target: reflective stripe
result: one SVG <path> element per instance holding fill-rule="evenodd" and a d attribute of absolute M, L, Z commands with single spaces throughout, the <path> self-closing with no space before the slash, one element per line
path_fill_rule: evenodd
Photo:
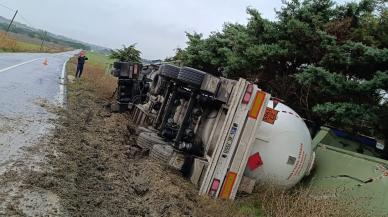
<path fill-rule="evenodd" d="M 264 100 L 266 95 L 266 93 L 262 91 L 258 91 L 256 94 L 254 102 L 248 116 L 251 118 L 256 119 L 257 119 L 258 116 L 260 112 L 263 105 Z"/>
<path fill-rule="evenodd" d="M 223 199 L 229 199 L 230 195 L 236 180 L 237 174 L 233 172 L 228 172 L 227 176 L 226 177 L 225 182 L 223 186 L 222 190 L 220 194 L 220 198 Z"/>

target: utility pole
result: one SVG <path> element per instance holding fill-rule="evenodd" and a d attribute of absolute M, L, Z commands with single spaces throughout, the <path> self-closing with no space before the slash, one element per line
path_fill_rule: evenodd
<path fill-rule="evenodd" d="M 18 12 L 18 11 L 17 9 L 7 29 L 7 33 L 8 33 L 13 22 Z"/>
<path fill-rule="evenodd" d="M 47 34 L 47 31 L 45 31 L 44 37 L 43 37 L 40 49 L 40 51 L 42 51 L 44 42 L 45 42 Z"/>

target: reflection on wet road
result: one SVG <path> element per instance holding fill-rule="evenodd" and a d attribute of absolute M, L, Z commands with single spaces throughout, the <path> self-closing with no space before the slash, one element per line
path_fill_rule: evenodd
<path fill-rule="evenodd" d="M 60 105 L 63 101 L 63 88 L 61 79 L 65 63 L 76 52 L 69 52 L 57 54 L 27 54 L 21 53 L 14 54 L 0 53 L 0 176 L 23 152 L 22 148 L 34 143 L 41 135 L 44 135 L 51 126 L 49 120 L 55 116 L 47 111 L 45 107 L 48 105 Z M 48 65 L 44 65 L 43 62 L 47 57 Z"/>

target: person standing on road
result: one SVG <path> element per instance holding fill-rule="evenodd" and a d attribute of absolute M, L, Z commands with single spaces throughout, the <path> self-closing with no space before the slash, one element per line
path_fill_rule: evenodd
<path fill-rule="evenodd" d="M 84 65 L 86 61 L 87 60 L 89 59 L 85 56 L 85 52 L 83 51 L 81 51 L 78 58 L 78 61 L 76 74 L 76 78 L 80 78 L 83 72 Z"/>

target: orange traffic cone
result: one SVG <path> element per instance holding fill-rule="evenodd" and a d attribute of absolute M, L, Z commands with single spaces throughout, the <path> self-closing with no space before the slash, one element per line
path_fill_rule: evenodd
<path fill-rule="evenodd" d="M 44 65 L 48 65 L 48 59 L 46 57 L 43 63 Z"/>

